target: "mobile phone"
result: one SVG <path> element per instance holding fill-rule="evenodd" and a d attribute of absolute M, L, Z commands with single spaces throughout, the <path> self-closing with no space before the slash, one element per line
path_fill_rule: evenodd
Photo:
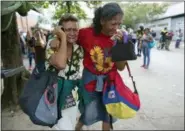
<path fill-rule="evenodd" d="M 64 31 L 64 29 L 65 28 L 61 27 L 61 30 Z"/>

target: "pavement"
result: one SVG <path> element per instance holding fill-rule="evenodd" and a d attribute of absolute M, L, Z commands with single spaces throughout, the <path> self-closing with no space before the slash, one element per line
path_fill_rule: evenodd
<path fill-rule="evenodd" d="M 150 68 L 147 70 L 140 67 L 142 64 L 142 58 L 139 58 L 135 61 L 131 61 L 129 62 L 132 73 L 136 82 L 137 87 L 140 95 L 141 104 L 141 108 L 136 117 L 131 119 L 123 120 L 118 120 L 114 125 L 114 130 L 184 130 L 184 45 L 179 49 L 174 49 L 174 42 L 171 46 L 171 51 L 152 49 L 151 54 L 151 61 Z M 2 121 L 1 125 L 3 130 L 50 130 L 49 128 L 40 126 L 34 125 L 25 114 L 21 111 L 16 112 L 14 116 L 12 116 L 9 110 L 7 110 L 2 112 Z M 127 70 L 123 70 L 125 71 L 119 72 L 123 78 L 126 84 L 132 89 L 131 81 L 128 76 Z M 86 128 L 89 130 L 94 130 L 101 129 L 101 124 L 100 122 Z M 28 63 L 25 59 L 23 63 Z"/>

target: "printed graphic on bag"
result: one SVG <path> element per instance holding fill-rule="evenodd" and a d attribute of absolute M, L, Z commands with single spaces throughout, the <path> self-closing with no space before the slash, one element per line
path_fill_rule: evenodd
<path fill-rule="evenodd" d="M 74 98 L 72 94 L 68 96 L 67 96 L 65 100 L 65 104 L 66 103 L 63 109 L 66 109 L 71 107 L 76 106 L 76 103 Z"/>
<path fill-rule="evenodd" d="M 109 91 L 108 96 L 110 98 L 115 98 L 115 91 Z"/>

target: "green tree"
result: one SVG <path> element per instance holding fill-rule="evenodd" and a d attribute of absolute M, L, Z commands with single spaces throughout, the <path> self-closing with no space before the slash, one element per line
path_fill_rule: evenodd
<path fill-rule="evenodd" d="M 68 13 L 70 13 L 74 14 L 80 19 L 85 19 L 87 16 L 83 9 L 81 8 L 79 3 L 76 1 L 67 1 L 63 2 L 58 2 L 56 10 L 56 12 L 53 18 L 56 20 L 60 19 L 61 15 Z M 88 7 L 92 9 L 93 8 L 97 8 L 97 6 L 98 6 L 103 2 L 99 1 L 84 1 L 87 5 Z"/>
<path fill-rule="evenodd" d="M 103 2 L 101 1 L 85 1 L 88 7 L 92 9 L 95 8 L 96 8 Z"/>
<path fill-rule="evenodd" d="M 79 1 L 32 1 L 31 4 L 33 4 L 35 7 L 40 8 L 47 8 L 52 4 L 56 6 L 56 11 L 53 17 L 54 20 L 59 20 L 61 16 L 62 15 L 68 13 L 74 14 L 75 15 L 80 19 L 85 19 L 87 16 L 83 9 L 81 8 L 79 3 L 77 2 Z M 81 1 L 84 2 L 88 5 L 86 6 L 90 8 L 93 9 L 91 8 L 96 8 L 103 2 L 101 1 Z"/>
<path fill-rule="evenodd" d="M 61 2 L 63 1 L 59 2 L 58 3 L 56 9 L 56 10 L 55 14 L 53 18 L 56 20 L 60 19 L 61 15 L 68 13 L 74 14 L 80 19 L 85 19 L 87 15 L 86 14 L 82 8 L 81 10 L 79 3 L 76 1 L 69 1 Z"/>
<path fill-rule="evenodd" d="M 161 14 L 165 12 L 168 6 L 168 4 L 158 4 L 156 3 L 148 4 L 136 2 L 132 2 L 130 3 L 122 4 L 121 7 L 123 8 L 124 12 L 124 22 L 122 23 L 128 27 L 134 28 L 137 23 L 145 23 L 149 22 L 156 16 Z"/>

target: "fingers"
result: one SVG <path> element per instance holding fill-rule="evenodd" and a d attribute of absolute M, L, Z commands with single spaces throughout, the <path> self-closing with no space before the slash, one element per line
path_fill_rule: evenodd
<path fill-rule="evenodd" d="M 123 38 L 122 34 L 116 34 L 114 37 L 118 40 L 122 40 Z"/>
<path fill-rule="evenodd" d="M 115 35 L 116 39 L 121 40 L 123 39 L 123 32 L 121 30 L 117 30 L 117 33 Z"/>
<path fill-rule="evenodd" d="M 62 31 L 62 26 L 59 26 L 55 27 L 55 29 L 53 31 L 54 36 L 55 35 L 60 39 L 65 36 L 65 34 L 63 30 Z"/>
<path fill-rule="evenodd" d="M 53 39 L 50 43 L 50 47 L 53 48 L 58 48 L 60 44 L 60 41 L 56 38 L 57 39 Z"/>

